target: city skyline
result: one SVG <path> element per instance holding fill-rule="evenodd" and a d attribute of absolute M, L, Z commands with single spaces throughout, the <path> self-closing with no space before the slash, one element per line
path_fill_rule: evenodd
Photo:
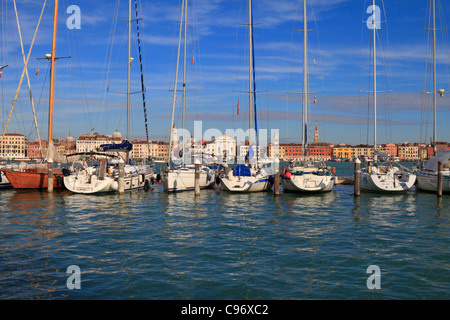
<path fill-rule="evenodd" d="M 123 0 L 117 8 L 107 1 L 70 3 L 62 1 L 59 9 L 57 55 L 73 57 L 58 61 L 56 67 L 55 118 L 54 138 L 65 138 L 69 133 L 75 137 L 94 131 L 111 135 L 116 129 L 125 134 L 125 96 L 113 92 L 125 90 L 126 80 L 126 23 L 112 20 L 116 11 L 118 19 L 127 19 L 127 6 Z M 334 0 L 308 2 L 308 7 L 313 9 L 309 19 L 314 26 L 310 36 L 310 91 L 320 91 L 310 96 L 316 98 L 316 103 L 311 103 L 309 140 L 313 140 L 315 123 L 319 126 L 321 141 L 333 143 L 373 144 L 371 103 L 368 99 L 370 59 L 370 32 L 363 21 L 370 17 L 365 11 L 372 1 Z M 246 1 L 196 0 L 194 4 L 195 22 L 190 25 L 187 32 L 197 40 L 187 49 L 188 102 L 187 123 L 202 119 L 204 129 L 216 128 L 224 133 L 226 129 L 247 128 L 247 100 L 245 92 L 248 71 L 246 67 L 246 28 L 238 24 L 246 24 Z M 379 63 L 380 105 L 378 116 L 378 143 L 429 142 L 432 128 L 431 113 L 422 113 L 424 83 L 425 60 L 427 52 L 428 1 L 402 1 L 376 1 L 382 8 Z M 301 1 L 285 0 L 274 3 L 267 0 L 254 0 L 256 72 L 260 128 L 279 129 L 281 142 L 301 143 L 301 96 L 287 93 L 301 90 L 302 33 L 291 31 L 302 27 Z M 140 21 L 149 133 L 150 140 L 168 140 L 178 34 L 181 1 L 149 1 L 138 2 Z M 23 66 L 12 4 L 1 0 L 2 13 L 1 66 L 8 64 L 0 79 L 2 91 L 2 133 Z M 38 115 L 38 124 L 42 139 L 46 140 L 48 93 L 47 62 L 36 59 L 50 52 L 53 6 L 51 0 L 47 5 L 30 59 L 28 70 Z M 22 133 L 35 141 L 27 86 L 24 80 L 8 132 Z M 43 1 L 16 0 L 26 56 L 42 7 Z M 141 94 L 133 94 L 132 101 L 131 139 L 145 139 Z M 437 141 L 447 141 L 450 97 L 445 94 L 438 101 Z M 444 72 L 450 61 L 438 35 L 438 87 L 449 91 L 449 77 Z M 136 59 L 132 66 L 132 92 L 140 91 L 139 64 L 135 31 L 136 25 L 133 21 L 132 56 Z M 80 7 L 81 29 L 68 29 L 66 23 L 71 14 L 65 11 L 70 4 Z M 115 21 L 114 54 L 109 56 L 109 37 Z M 179 127 L 181 115 L 178 98 L 176 118 Z M 444 21 L 439 19 L 439 26 L 447 27 L 449 19 L 447 15 Z M 384 69 L 388 69 L 388 83 L 382 76 Z M 389 110 L 384 107 L 387 101 L 391 104 Z"/>

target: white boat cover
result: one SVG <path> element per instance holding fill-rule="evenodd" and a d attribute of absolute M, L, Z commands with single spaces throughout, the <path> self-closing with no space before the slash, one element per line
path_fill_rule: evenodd
<path fill-rule="evenodd" d="M 433 157 L 427 161 L 426 166 L 425 164 L 424 169 L 431 170 L 438 170 L 438 162 L 441 161 L 444 163 L 450 159 L 450 151 L 440 151 L 437 156 Z"/>

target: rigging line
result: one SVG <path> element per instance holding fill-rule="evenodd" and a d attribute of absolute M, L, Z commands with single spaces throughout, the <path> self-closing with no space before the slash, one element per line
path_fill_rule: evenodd
<path fill-rule="evenodd" d="M 24 66 L 19 84 L 17 89 L 16 92 L 8 119 L 4 130 L 3 135 L 5 135 L 7 128 L 8 127 L 12 112 L 13 112 L 14 108 L 23 79 L 25 73 L 27 69 L 27 67 L 31 53 L 39 26 L 41 21 L 45 6 L 46 0 L 45 0 L 35 31 L 29 50 L 27 58 L 24 64 Z"/>
<path fill-rule="evenodd" d="M 36 108 L 36 112 L 40 111 L 39 110 L 40 104 L 44 90 L 45 86 L 45 84 L 49 75 L 50 68 L 49 70 L 50 63 L 47 64 L 47 69 L 45 73 L 44 82 L 43 82 L 39 98 L 37 104 Z M 41 120 L 41 125 L 44 125 L 44 117 L 42 117 Z M 31 133 L 31 128 L 30 130 L 30 135 Z"/>
<path fill-rule="evenodd" d="M 32 110 L 34 122 L 36 129 L 37 136 L 38 138 L 41 157 L 43 157 L 43 151 L 39 132 L 37 124 L 35 107 L 34 106 L 34 100 L 32 95 L 30 81 L 28 72 L 28 68 L 27 67 L 25 71 L 26 75 L 29 94 Z M 23 61 L 24 65 L 25 63 L 25 57 L 22 38 L 21 31 L 18 14 L 15 0 L 13 2 L 16 19 L 21 49 Z M 44 1 L 43 10 L 44 10 L 46 4 L 46 0 Z"/>
<path fill-rule="evenodd" d="M 106 88 L 104 88 L 102 105 L 101 110 L 100 117 L 99 124 L 100 122 L 100 127 L 103 122 L 103 113 L 105 108 L 106 102 L 108 95 L 109 83 L 108 85 L 109 80 L 111 67 L 112 55 L 114 44 L 115 33 L 116 31 L 118 14 L 120 6 L 120 0 L 116 0 L 116 5 L 114 9 L 112 22 L 110 31 L 109 40 L 109 44 L 107 48 L 107 51 L 105 56 L 104 67 L 105 68 L 107 62 L 107 69 L 105 83 Z M 104 72 L 102 75 L 102 79 L 103 81 Z M 109 52 L 109 60 L 107 59 Z M 107 116 L 110 113 L 106 113 Z M 118 127 L 116 125 L 116 130 Z"/>
<path fill-rule="evenodd" d="M 141 81 L 142 97 L 143 101 L 144 117 L 145 125 L 146 137 L 148 152 L 149 156 L 150 154 L 149 136 L 148 132 L 147 113 L 146 108 L 145 89 L 143 73 L 143 68 L 141 50 L 140 34 L 139 29 L 139 20 L 138 13 L 137 0 L 135 0 L 136 23 L 137 31 L 137 39 L 139 52 L 140 72 Z"/>

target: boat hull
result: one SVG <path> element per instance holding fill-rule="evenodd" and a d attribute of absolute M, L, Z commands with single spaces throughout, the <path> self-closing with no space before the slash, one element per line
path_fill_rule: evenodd
<path fill-rule="evenodd" d="M 360 189 L 365 191 L 372 192 L 404 192 L 410 190 L 414 185 L 416 179 L 416 175 L 412 174 L 407 174 L 402 178 L 396 175 L 383 174 L 375 173 L 369 173 L 362 171 L 360 179 Z"/>
<path fill-rule="evenodd" d="M 418 189 L 424 191 L 437 192 L 437 188 L 438 178 L 436 174 L 425 174 L 417 173 L 417 183 L 416 185 Z M 450 193 L 450 175 L 443 175 L 442 180 L 442 192 L 445 193 Z"/>
<path fill-rule="evenodd" d="M 171 192 L 184 191 L 195 190 L 195 168 L 181 168 L 179 169 L 172 169 L 168 171 L 164 171 L 161 175 L 161 181 L 166 192 Z M 215 177 L 213 172 L 207 169 L 203 168 L 201 172 L 199 177 L 200 189 L 213 188 L 215 183 Z"/>
<path fill-rule="evenodd" d="M 311 193 L 316 192 L 327 192 L 331 191 L 334 185 L 335 181 L 334 177 L 325 175 L 321 176 L 313 174 L 303 174 L 301 175 L 293 175 L 289 178 L 283 175 L 282 179 L 283 191 L 286 192 Z"/>
<path fill-rule="evenodd" d="M 8 179 L 3 171 L 0 171 L 0 189 L 5 188 L 11 188 L 12 186 Z"/>
<path fill-rule="evenodd" d="M 24 171 L 5 170 L 4 172 L 11 185 L 15 189 L 35 189 L 40 190 L 48 188 L 48 170 L 38 169 L 28 169 Z M 53 189 L 65 189 L 63 181 L 64 177 L 60 169 L 53 169 Z"/>
<path fill-rule="evenodd" d="M 251 176 L 247 176 L 237 177 L 233 176 L 229 178 L 225 176 L 221 178 L 221 182 L 224 190 L 230 192 L 258 192 L 267 191 L 271 189 L 270 176 L 261 176 L 257 177 Z"/>

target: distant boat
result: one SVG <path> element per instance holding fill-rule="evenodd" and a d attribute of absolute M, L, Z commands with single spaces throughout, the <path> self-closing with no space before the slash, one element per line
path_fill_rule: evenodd
<path fill-rule="evenodd" d="M 51 61 L 50 78 L 49 111 L 48 139 L 49 143 L 47 157 L 48 163 L 40 164 L 30 165 L 23 169 L 19 170 L 5 170 L 4 173 L 14 189 L 47 189 L 50 193 L 54 189 L 64 189 L 62 170 L 61 168 L 53 168 L 53 162 L 58 153 L 51 153 L 55 151 L 52 139 L 53 121 L 54 82 L 55 74 L 55 63 L 57 19 L 58 0 L 55 0 L 55 5 L 53 25 L 53 32 L 52 53 L 45 57 Z"/>
<path fill-rule="evenodd" d="M 259 158 L 259 148 L 257 132 L 256 101 L 254 49 L 253 42 L 253 18 L 252 1 L 248 0 L 248 19 L 249 41 L 249 107 L 249 130 L 250 134 L 249 141 L 249 149 L 245 160 L 246 164 L 241 164 L 232 170 L 223 174 L 220 178 L 221 183 L 225 191 L 234 192 L 258 192 L 270 190 L 273 183 L 273 172 L 268 168 L 264 168 Z M 255 124 L 255 137 L 256 145 L 253 144 L 252 133 L 252 127 L 253 117 Z M 252 109 L 254 109 L 254 114 L 252 117 Z"/>
<path fill-rule="evenodd" d="M 303 93 L 302 112 L 303 116 L 302 121 L 302 157 L 300 161 L 290 162 L 288 167 L 285 168 L 282 173 L 282 183 L 284 192 L 308 193 L 313 192 L 328 192 L 334 187 L 335 179 L 333 174 L 323 161 L 319 162 L 309 161 L 306 156 L 307 138 L 307 126 L 308 92 L 308 71 L 307 56 L 308 52 L 307 47 L 308 40 L 307 39 L 307 15 L 306 0 L 303 0 L 303 34 L 304 38 L 303 47 Z"/>
<path fill-rule="evenodd" d="M 124 164 L 124 184 L 123 191 L 129 191 L 138 189 L 149 188 L 154 178 L 154 164 L 144 165 L 131 165 L 129 159 L 129 154 L 132 149 L 132 144 L 128 141 L 130 122 L 129 116 L 130 104 L 130 66 L 132 61 L 131 54 L 131 0 L 128 1 L 128 30 L 127 81 L 127 139 L 123 140 L 120 144 L 105 144 L 100 146 L 102 152 L 116 153 L 116 157 Z M 120 171 L 119 162 L 115 166 L 107 163 L 108 154 L 100 161 L 100 165 L 96 167 L 83 166 L 80 171 L 74 168 L 72 173 L 65 171 L 64 180 L 64 184 L 67 189 L 75 193 L 88 194 L 122 191 L 119 186 L 120 182 Z M 141 68 L 141 80 L 142 88 L 144 89 L 142 72 Z M 145 98 L 143 95 L 144 109 L 145 113 Z M 125 158 L 122 157 L 122 153 L 126 154 Z M 145 124 L 147 123 L 147 119 L 145 119 Z M 141 60 L 141 52 L 139 54 Z"/>
<path fill-rule="evenodd" d="M 373 162 L 369 161 L 366 167 L 361 168 L 360 183 L 361 190 L 372 192 L 401 192 L 410 190 L 414 185 L 416 179 L 416 175 L 412 173 L 409 169 L 391 161 L 389 154 L 384 153 L 377 150 L 377 100 L 376 51 L 376 40 L 377 20 L 375 16 L 376 11 L 375 8 L 375 0 L 372 0 L 373 16 L 372 15 L 373 46 L 373 90 L 374 112 L 374 151 Z M 379 158 L 384 160 L 384 162 L 378 162 Z"/>
<path fill-rule="evenodd" d="M 177 97 L 177 88 L 179 64 L 179 59 L 181 44 L 182 32 L 183 24 L 186 30 L 188 21 L 187 18 L 188 0 L 183 0 L 182 3 L 178 47 L 177 61 L 172 104 L 172 110 L 170 130 L 170 138 L 168 154 L 168 161 L 161 171 L 160 175 L 162 184 L 165 192 L 173 192 L 195 190 L 195 179 L 196 169 L 194 164 L 186 164 L 188 156 L 191 161 L 193 155 L 186 151 L 186 142 L 184 138 L 180 150 L 175 150 L 174 145 L 176 127 L 174 123 L 175 106 Z M 200 189 L 213 188 L 215 183 L 216 173 L 200 160 L 199 167 L 199 181 Z M 185 126 L 186 85 L 186 54 L 184 54 L 183 92 L 182 100 L 183 106 L 182 130 Z M 180 163 L 176 164 L 172 163 L 174 151 L 178 152 L 179 157 L 177 157 Z M 187 40 L 186 37 L 187 31 L 184 34 L 184 52 L 186 53 Z"/>
<path fill-rule="evenodd" d="M 442 175 L 442 192 L 450 193 L 450 151 L 442 151 L 438 153 L 436 151 L 436 118 L 437 102 L 436 95 L 438 92 L 441 96 L 445 93 L 443 89 L 437 90 L 436 83 L 436 27 L 435 14 L 436 16 L 435 0 L 431 0 L 433 21 L 432 31 L 433 37 L 432 43 L 433 65 L 433 90 L 432 88 L 434 117 L 433 126 L 433 144 L 434 156 L 426 164 L 423 169 L 421 169 L 416 172 L 417 176 L 417 188 L 426 191 L 437 191 L 438 181 L 438 162 L 441 161 L 444 163 L 444 169 Z"/>

